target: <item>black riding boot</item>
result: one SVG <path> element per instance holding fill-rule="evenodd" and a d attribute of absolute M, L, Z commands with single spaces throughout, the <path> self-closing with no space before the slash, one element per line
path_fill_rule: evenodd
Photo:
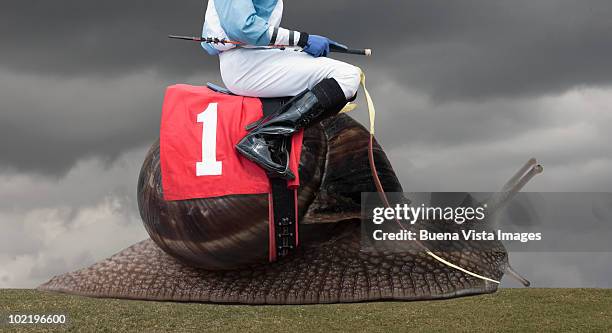
<path fill-rule="evenodd" d="M 325 79 L 311 89 L 307 90 L 296 96 L 284 105 L 272 116 L 265 119 L 243 138 L 236 146 L 237 151 L 250 160 L 256 163 L 266 170 L 270 176 L 291 179 L 296 178 L 288 167 L 289 155 L 286 145 L 290 144 L 290 137 L 297 131 L 308 126 L 314 122 L 318 122 L 339 112 L 347 102 L 344 93 L 335 79 Z"/>

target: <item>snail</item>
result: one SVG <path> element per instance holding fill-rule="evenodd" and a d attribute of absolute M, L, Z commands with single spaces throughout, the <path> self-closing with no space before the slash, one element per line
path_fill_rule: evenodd
<path fill-rule="evenodd" d="M 529 284 L 510 268 L 507 251 L 499 241 L 473 242 L 454 242 L 451 251 L 427 253 L 410 246 L 400 251 L 377 248 L 364 249 L 361 239 L 361 192 L 377 192 L 368 162 L 367 148 L 370 135 L 366 129 L 346 114 L 341 114 L 305 130 L 299 172 L 301 185 L 298 191 L 300 245 L 293 253 L 274 262 L 268 262 L 268 195 L 240 195 L 180 201 L 164 201 L 159 158 L 159 143 L 155 143 L 146 156 L 138 182 L 138 202 L 141 215 L 149 238 L 87 268 L 57 276 L 37 289 L 89 296 L 132 299 L 254 304 L 299 304 L 399 300 L 415 300 L 438 299 L 495 292 L 503 275 L 508 273 Z M 402 187 L 381 146 L 375 142 L 373 146 L 376 168 L 384 190 L 388 192 L 402 192 Z M 535 174 L 532 159 L 529 169 L 528 179 Z M 525 177 L 516 176 L 511 181 L 525 183 Z"/>

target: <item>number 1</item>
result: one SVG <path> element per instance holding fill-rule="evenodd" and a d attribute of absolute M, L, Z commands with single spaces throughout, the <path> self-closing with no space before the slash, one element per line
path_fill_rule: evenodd
<path fill-rule="evenodd" d="M 222 162 L 216 160 L 216 144 L 218 103 L 211 103 L 203 112 L 197 115 L 197 123 L 203 123 L 202 146 L 202 161 L 196 163 L 196 176 L 201 176 L 222 175 Z"/>

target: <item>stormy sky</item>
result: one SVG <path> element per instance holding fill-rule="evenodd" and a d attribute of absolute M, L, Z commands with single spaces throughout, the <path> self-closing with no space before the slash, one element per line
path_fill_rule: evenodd
<path fill-rule="evenodd" d="M 378 139 L 385 148 L 406 191 L 496 191 L 529 157 L 537 157 L 546 170 L 524 190 L 554 192 L 612 192 L 612 147 L 612 2 L 591 0 L 441 1 L 287 0 L 285 4 L 283 27 L 324 35 L 354 47 L 374 49 L 374 57 L 333 56 L 360 66 L 367 74 L 369 88 L 378 108 Z M 0 7 L 0 287 L 33 287 L 56 274 L 86 266 L 146 237 L 137 212 L 135 193 L 138 172 L 148 146 L 157 138 L 164 88 L 173 83 L 203 84 L 207 81 L 221 82 L 217 58 L 206 55 L 199 45 L 166 39 L 168 33 L 195 35 L 200 33 L 206 1 L 162 1 L 6 0 Z M 611 287 L 611 254 L 602 253 L 518 253 L 511 256 L 513 266 L 540 287 Z M 363 106 L 354 117 L 365 120 Z"/>

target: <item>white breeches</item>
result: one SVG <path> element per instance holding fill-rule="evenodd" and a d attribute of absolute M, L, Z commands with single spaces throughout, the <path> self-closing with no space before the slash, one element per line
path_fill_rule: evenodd
<path fill-rule="evenodd" d="M 223 52 L 219 55 L 220 61 L 220 70 L 223 81 L 227 88 L 235 94 L 256 97 L 275 97 L 294 96 L 305 90 L 310 89 L 325 78 L 332 78 L 336 80 L 344 92 L 347 99 L 353 98 L 359 87 L 361 70 L 357 67 L 337 60 L 325 57 L 314 58 L 306 53 L 289 49 L 282 50 L 278 49 L 257 49 L 237 48 Z"/>

